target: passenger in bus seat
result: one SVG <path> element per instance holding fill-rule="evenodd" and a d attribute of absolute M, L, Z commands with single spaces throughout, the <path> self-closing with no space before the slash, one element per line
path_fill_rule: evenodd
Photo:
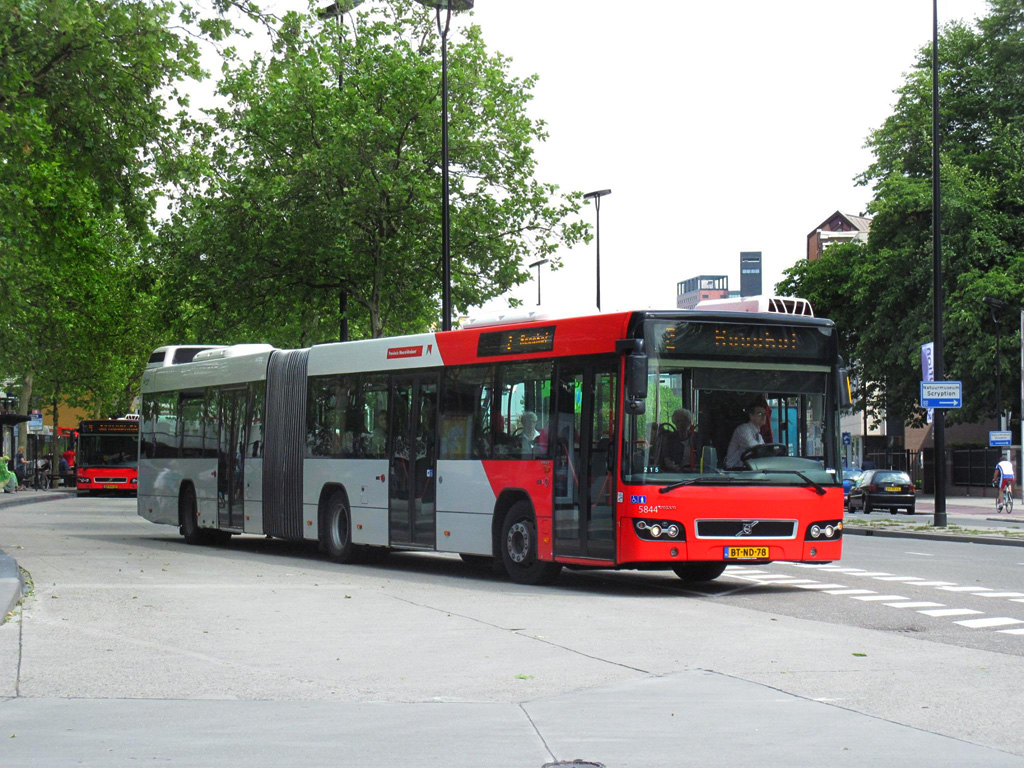
<path fill-rule="evenodd" d="M 665 428 L 659 431 L 658 438 L 659 443 L 658 450 L 659 465 L 662 470 L 677 472 L 689 470 L 696 466 L 696 447 L 692 413 L 685 409 L 678 409 L 672 413 L 672 423 L 673 429 Z"/>
<path fill-rule="evenodd" d="M 517 432 L 521 445 L 521 451 L 524 456 L 542 455 L 547 452 L 547 435 L 545 431 L 537 429 L 538 418 L 536 413 L 532 411 L 524 411 L 520 417 L 520 428 Z"/>

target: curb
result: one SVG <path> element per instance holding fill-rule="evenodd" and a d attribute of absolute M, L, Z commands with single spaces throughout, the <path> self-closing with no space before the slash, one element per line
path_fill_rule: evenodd
<path fill-rule="evenodd" d="M 904 531 L 847 527 L 844 523 L 843 535 L 855 535 L 934 540 L 942 541 L 1024 547 L 1024 539 L 1001 538 L 986 536 L 981 536 Z"/>
<path fill-rule="evenodd" d="M 0 624 L 4 621 L 8 612 L 10 612 L 22 597 L 23 584 L 20 570 L 15 560 L 0 550 L 0 610 Z"/>
<path fill-rule="evenodd" d="M 9 500 L 0 500 L 0 510 L 6 507 L 18 506 L 47 501 L 53 501 L 66 498 L 78 498 L 73 488 L 67 491 L 60 491 L 56 490 L 35 492 L 24 498 L 17 498 Z M 29 492 L 19 492 L 23 494 Z"/>

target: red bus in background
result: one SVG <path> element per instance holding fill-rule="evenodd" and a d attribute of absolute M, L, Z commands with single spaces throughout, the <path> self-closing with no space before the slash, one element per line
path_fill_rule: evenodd
<path fill-rule="evenodd" d="M 137 490 L 138 440 L 138 421 L 132 419 L 84 420 L 79 424 L 76 461 L 76 486 L 79 495 L 103 491 L 127 492 L 134 495 Z"/>

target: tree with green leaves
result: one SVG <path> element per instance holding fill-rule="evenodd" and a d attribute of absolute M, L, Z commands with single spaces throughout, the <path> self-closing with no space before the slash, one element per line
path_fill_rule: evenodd
<path fill-rule="evenodd" d="M 111 0 L 102 2 L 3 0 L 0 4 L 0 194 L 0 299 L 3 342 L 0 346 L 0 371 L 23 382 L 21 407 L 27 410 L 33 391 L 46 400 L 122 409 L 148 340 L 143 252 L 147 245 L 160 182 L 174 171 L 179 137 L 169 103 L 187 100 L 173 88 L 182 78 L 201 76 L 196 43 L 172 27 L 175 3 Z"/>
<path fill-rule="evenodd" d="M 983 296 L 994 296 L 1018 307 L 1024 305 L 1024 101 L 1021 96 L 1024 79 L 1024 8 L 1015 0 L 990 0 L 990 15 L 980 20 L 978 30 L 957 23 L 946 26 L 939 39 L 940 124 L 945 368 L 935 376 L 964 381 L 964 408 L 949 413 L 950 421 L 972 421 L 995 414 L 996 334 Z M 777 290 L 810 299 L 819 314 L 834 318 L 842 334 L 844 355 L 857 366 L 861 403 L 877 414 L 882 410 L 908 423 L 920 424 L 924 413 L 919 407 L 920 345 L 932 340 L 931 46 L 923 48 L 899 93 L 893 113 L 867 140 L 876 159 L 858 180 L 875 191 L 868 212 L 874 217 L 867 245 L 832 246 L 815 262 L 801 262 L 789 270 Z M 1005 410 L 1020 387 L 1018 313 L 1002 317 L 1002 379 Z"/>
<path fill-rule="evenodd" d="M 278 26 L 273 54 L 243 63 L 228 61 L 218 89 L 228 105 L 208 111 L 210 121 L 196 124 L 192 167 L 199 170 L 197 182 L 177 190 L 171 220 L 160 232 L 159 258 L 169 320 L 177 317 L 183 332 L 199 327 L 223 341 L 264 340 L 285 346 L 338 339 L 339 320 L 346 315 L 354 338 L 421 331 L 438 324 L 441 287 L 440 51 L 432 14 L 410 0 L 370 2 L 341 19 L 321 20 L 314 15 L 288 14 Z M 559 195 L 555 186 L 535 180 L 534 144 L 545 139 L 544 124 L 525 113 L 535 79 L 512 77 L 508 58 L 487 50 L 479 27 L 469 25 L 449 46 L 452 298 L 457 313 L 482 303 L 529 279 L 528 257 L 556 258 L 555 249 L 587 237 L 587 226 L 573 217 L 579 209 L 579 194 Z"/>

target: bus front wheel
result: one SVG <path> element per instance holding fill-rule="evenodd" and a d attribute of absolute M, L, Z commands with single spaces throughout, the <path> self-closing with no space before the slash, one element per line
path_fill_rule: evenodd
<path fill-rule="evenodd" d="M 561 565 L 539 560 L 537 554 L 537 540 L 536 525 L 531 507 L 526 501 L 518 501 L 512 505 L 505 517 L 501 533 L 500 547 L 505 570 L 513 581 L 522 584 L 545 584 L 553 580 L 561 570 Z"/>
<path fill-rule="evenodd" d="M 681 564 L 673 567 L 673 570 L 679 578 L 686 582 L 703 582 L 712 581 L 722 575 L 726 567 L 726 563 L 710 562 L 695 562 Z"/>
<path fill-rule="evenodd" d="M 352 560 L 355 548 L 352 543 L 351 530 L 351 518 L 345 496 L 340 492 L 336 492 L 329 499 L 326 514 L 326 527 L 324 533 L 324 547 L 329 558 L 335 562 L 344 563 Z"/>

